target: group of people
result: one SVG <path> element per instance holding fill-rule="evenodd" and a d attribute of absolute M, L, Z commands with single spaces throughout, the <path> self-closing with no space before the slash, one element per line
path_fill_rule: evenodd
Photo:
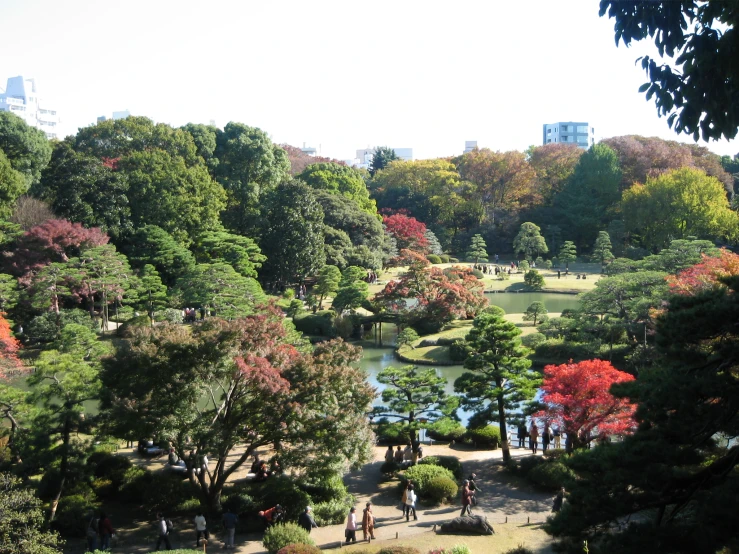
<path fill-rule="evenodd" d="M 250 473 L 254 475 L 254 481 L 258 482 L 267 480 L 271 475 L 281 473 L 281 467 L 279 463 L 276 459 L 272 459 L 272 464 L 269 468 L 266 461 L 260 459 L 259 455 L 257 453 L 254 457 L 254 461 L 251 466 Z"/>
<path fill-rule="evenodd" d="M 369 284 L 373 284 L 377 283 L 378 279 L 378 277 L 376 273 L 371 269 L 368 272 L 366 280 Z"/>
<path fill-rule="evenodd" d="M 109 550 L 111 545 L 111 541 L 115 534 L 111 521 L 104 511 L 97 513 L 92 513 L 88 522 L 86 531 L 87 547 L 89 552 L 95 552 L 98 548 L 101 550 Z"/>
<path fill-rule="evenodd" d="M 392 445 L 389 446 L 385 454 L 385 461 L 389 463 L 393 462 L 400 465 L 408 465 L 414 462 L 414 457 L 412 444 L 408 443 L 405 448 L 401 450 L 401 446 L 399 444 L 394 452 Z M 422 445 L 419 445 L 418 450 L 418 457 L 419 459 L 423 457 L 423 449 Z"/>
<path fill-rule="evenodd" d="M 187 307 L 182 310 L 183 322 L 188 323 L 194 323 L 197 319 L 198 312 L 201 320 L 205 320 L 206 310 L 204 307 L 201 307 L 197 310 L 191 307 Z"/>
<path fill-rule="evenodd" d="M 534 420 L 532 420 L 528 429 L 524 421 L 520 423 L 517 429 L 518 445 L 519 449 L 524 447 L 526 438 L 530 439 L 528 446 L 534 455 L 538 452 L 539 437 L 541 437 L 542 447 L 542 452 L 546 452 L 551 445 L 556 449 L 561 448 L 561 439 L 563 434 L 559 426 L 550 426 L 548 422 L 544 424 L 544 428 L 541 433 L 538 426 Z"/>
<path fill-rule="evenodd" d="M 363 538 L 365 541 L 369 539 L 375 540 L 374 531 L 376 519 L 372 511 L 372 503 L 368 501 L 362 515 L 361 526 L 363 533 Z M 347 544 L 353 542 L 357 542 L 356 533 L 358 526 L 356 512 L 356 508 L 352 506 L 347 518 L 345 528 L 345 540 Z"/>

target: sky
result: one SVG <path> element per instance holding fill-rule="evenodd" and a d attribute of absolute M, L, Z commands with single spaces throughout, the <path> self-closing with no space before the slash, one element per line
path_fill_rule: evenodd
<path fill-rule="evenodd" d="M 598 139 L 634 133 L 693 143 L 691 136 L 676 135 L 637 89 L 647 78 L 635 59 L 656 52 L 652 44 L 615 45 L 612 20 L 598 17 L 598 0 L 424 0 L 365 1 L 341 0 L 230 0 L 193 1 L 189 0 L 0 0 L 0 87 L 16 74 L 35 78 L 41 97 L 60 112 L 62 134 L 70 134 L 119 109 L 177 126 L 190 122 L 223 125 L 233 120 L 264 129 L 276 143 L 313 146 L 327 157 L 354 159 L 356 149 L 377 146 L 413 148 L 415 160 L 460 154 L 467 139 L 494 150 L 522 150 L 542 142 L 542 124 L 563 121 L 588 121 Z M 721 155 L 739 153 L 737 141 L 698 143 Z"/>

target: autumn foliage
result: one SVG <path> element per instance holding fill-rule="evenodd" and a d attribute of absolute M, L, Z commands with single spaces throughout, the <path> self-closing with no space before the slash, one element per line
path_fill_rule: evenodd
<path fill-rule="evenodd" d="M 634 377 L 613 367 L 609 362 L 595 359 L 559 365 L 549 365 L 544 368 L 543 396 L 542 400 L 547 406 L 546 411 L 535 414 L 560 425 L 574 447 L 584 446 L 593 440 L 613 435 L 621 435 L 633 431 L 636 425 L 633 417 L 636 406 L 625 399 L 615 397 L 609 392 L 612 384 L 633 381 Z"/>
<path fill-rule="evenodd" d="M 385 224 L 387 232 L 391 234 L 396 239 L 399 249 L 408 249 L 416 251 L 424 251 L 428 246 L 428 241 L 424 235 L 427 229 L 425 224 L 403 213 L 396 213 L 392 215 L 383 216 L 383 223 Z"/>
<path fill-rule="evenodd" d="M 0 314 L 0 380 L 5 379 L 12 373 L 22 369 L 22 364 L 17 355 L 20 348 L 20 343 L 12 334 L 9 324 L 2 314 Z"/>
<path fill-rule="evenodd" d="M 672 292 L 682 295 L 693 295 L 711 288 L 719 286 L 726 286 L 721 283 L 721 278 L 739 274 L 739 256 L 722 248 L 718 257 L 702 255 L 702 262 L 684 270 L 675 275 L 668 276 L 667 281 Z"/>

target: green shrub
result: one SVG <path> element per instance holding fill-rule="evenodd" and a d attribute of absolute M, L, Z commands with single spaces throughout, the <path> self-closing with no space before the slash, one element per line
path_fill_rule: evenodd
<path fill-rule="evenodd" d="M 471 349 L 467 345 L 465 340 L 461 339 L 457 339 L 450 345 L 449 350 L 450 357 L 451 361 L 464 361 L 470 353 Z"/>
<path fill-rule="evenodd" d="M 522 545 L 519 545 L 519 546 L 513 549 L 508 550 L 503 554 L 536 554 L 532 550 L 527 548 Z"/>
<path fill-rule="evenodd" d="M 447 417 L 445 417 L 436 421 L 427 428 L 426 435 L 433 440 L 444 441 L 460 440 L 464 435 L 466 431 L 463 425 L 459 422 Z"/>
<path fill-rule="evenodd" d="M 86 530 L 92 511 L 97 508 L 97 504 L 82 496 L 78 495 L 61 497 L 54 521 L 50 524 L 52 529 L 67 537 L 84 537 Z"/>
<path fill-rule="evenodd" d="M 287 520 L 297 520 L 298 516 L 303 512 L 305 507 L 311 505 L 312 499 L 297 483 L 286 476 L 273 476 L 265 481 L 257 484 L 251 489 L 252 495 L 261 509 L 271 508 L 278 503 L 284 507 L 285 511 L 285 516 Z"/>
<path fill-rule="evenodd" d="M 275 554 L 281 549 L 288 545 L 295 544 L 304 544 L 314 546 L 316 545 L 306 530 L 294 523 L 285 523 L 272 526 L 267 529 L 264 535 L 262 543 L 266 550 L 271 554 Z"/>
<path fill-rule="evenodd" d="M 222 502 L 222 507 L 224 511 L 228 509 L 234 514 L 241 516 L 242 515 L 258 511 L 257 506 L 253 498 L 249 494 L 233 492 L 226 497 Z"/>
<path fill-rule="evenodd" d="M 419 461 L 419 464 L 423 464 L 439 466 L 447 469 L 453 473 L 455 479 L 461 480 L 463 475 L 463 468 L 461 463 L 457 457 L 453 456 L 427 456 Z"/>
<path fill-rule="evenodd" d="M 198 497 L 198 490 L 194 488 L 190 481 L 182 478 L 182 475 L 174 474 L 167 472 L 156 472 L 150 474 L 151 484 L 145 491 L 143 499 L 145 505 L 152 511 L 169 510 L 172 506 L 176 506 L 186 503 L 192 499 Z"/>
<path fill-rule="evenodd" d="M 120 488 L 120 496 L 122 501 L 129 502 L 142 503 L 148 492 L 154 485 L 154 480 L 151 473 L 139 467 L 134 466 L 125 471 Z"/>
<path fill-rule="evenodd" d="M 183 318 L 182 311 L 174 308 L 166 308 L 166 309 L 155 312 L 155 321 L 160 322 L 165 321 L 171 323 L 182 323 Z"/>
<path fill-rule="evenodd" d="M 450 256 L 446 254 L 442 254 L 438 256 L 441 260 L 441 263 L 449 263 L 450 261 Z"/>
<path fill-rule="evenodd" d="M 426 256 L 428 261 L 432 264 L 441 264 L 442 260 L 440 256 L 432 254 L 429 254 Z"/>
<path fill-rule="evenodd" d="M 296 543 L 288 545 L 280 549 L 276 554 L 321 554 L 322 552 L 318 547 L 309 545 Z"/>
<path fill-rule="evenodd" d="M 444 467 L 425 464 L 419 464 L 409 468 L 404 472 L 399 475 L 400 481 L 400 486 L 401 490 L 406 487 L 407 480 L 412 480 L 417 494 L 422 497 L 426 497 L 426 487 L 431 480 L 440 477 L 445 477 L 454 481 L 454 476 L 452 472 Z"/>
<path fill-rule="evenodd" d="M 521 337 L 521 343 L 528 348 L 535 349 L 539 346 L 545 343 L 547 339 L 545 335 L 537 332 Z"/>
<path fill-rule="evenodd" d="M 447 263 L 459 263 L 459 259 L 454 257 L 449 257 L 449 262 Z"/>
<path fill-rule="evenodd" d="M 545 452 L 543 454 L 544 457 L 551 460 L 559 460 L 564 457 L 567 457 L 568 455 L 565 449 L 561 448 L 550 448 Z"/>
<path fill-rule="evenodd" d="M 472 272 L 473 275 L 478 279 L 483 279 L 484 275 L 483 272 L 477 269 L 473 269 Z"/>
<path fill-rule="evenodd" d="M 553 264 L 551 260 L 545 260 L 542 265 L 543 265 L 544 268 L 548 270 L 552 268 Z"/>
<path fill-rule="evenodd" d="M 175 512 L 184 513 L 195 513 L 201 509 L 202 507 L 200 499 L 195 497 L 193 497 L 182 501 L 173 507 Z"/>
<path fill-rule="evenodd" d="M 466 438 L 479 447 L 489 447 L 495 449 L 500 445 L 501 441 L 500 430 L 497 426 L 488 425 L 484 427 L 469 429 L 466 434 Z"/>
<path fill-rule="evenodd" d="M 535 290 L 539 290 L 543 288 L 545 284 L 544 278 L 539 272 L 533 269 L 526 271 L 524 278 L 524 283 L 530 288 Z"/>
<path fill-rule="evenodd" d="M 101 478 L 97 478 L 92 481 L 91 486 L 97 498 L 109 498 L 116 495 L 117 490 L 113 483 L 110 479 Z"/>
<path fill-rule="evenodd" d="M 424 495 L 426 499 L 438 504 L 452 499 L 457 495 L 459 488 L 455 481 L 446 477 L 437 477 L 430 480 L 424 487 Z"/>
<path fill-rule="evenodd" d="M 304 311 L 304 306 L 303 302 L 299 299 L 292 299 L 286 310 L 286 315 L 289 317 L 294 317 L 298 314 Z"/>
<path fill-rule="evenodd" d="M 385 547 L 379 550 L 376 554 L 422 554 L 419 550 L 414 547 L 404 546 L 388 546 L 390 547 Z"/>
<path fill-rule="evenodd" d="M 545 461 L 542 457 L 536 456 L 528 456 L 519 458 L 515 467 L 515 473 L 521 476 L 526 477 L 530 471 L 534 469 L 537 466 Z"/>
<path fill-rule="evenodd" d="M 171 554 L 202 554 L 203 551 L 199 549 L 198 550 L 188 549 L 174 549 L 167 551 Z M 104 551 L 96 550 L 94 554 L 110 554 L 110 551 Z"/>
<path fill-rule="evenodd" d="M 310 495 L 313 502 L 325 502 L 333 500 L 342 500 L 348 495 L 348 491 L 344 483 L 341 475 L 335 473 L 331 473 L 322 476 L 317 479 L 309 481 L 305 481 L 301 483 L 301 488 Z"/>
<path fill-rule="evenodd" d="M 125 474 L 132 465 L 131 461 L 127 458 L 106 452 L 94 452 L 87 458 L 87 464 L 95 477 L 110 480 L 116 490 L 120 487 L 124 479 Z"/>
<path fill-rule="evenodd" d="M 527 260 L 522 260 L 518 265 L 519 272 L 520 271 L 526 272 L 530 269 L 530 265 L 528 261 Z"/>
<path fill-rule="evenodd" d="M 354 504 L 354 496 L 348 495 L 341 499 L 315 503 L 312 507 L 314 516 L 317 524 L 321 526 L 343 524 L 350 509 Z"/>
<path fill-rule="evenodd" d="M 386 475 L 394 475 L 398 471 L 399 471 L 401 467 L 398 463 L 394 462 L 383 462 L 380 468 L 381 474 Z"/>
<path fill-rule="evenodd" d="M 410 439 L 407 432 L 406 426 L 399 422 L 391 422 L 386 418 L 382 418 L 375 423 L 374 430 L 378 444 L 387 445 L 407 444 Z"/>
<path fill-rule="evenodd" d="M 336 330 L 333 323 L 336 316 L 335 312 L 331 310 L 318 311 L 314 314 L 310 313 L 303 313 L 297 314 L 293 321 L 297 330 L 310 335 L 314 335 L 332 337 L 336 337 Z"/>
<path fill-rule="evenodd" d="M 496 315 L 502 317 L 506 315 L 505 310 L 499 306 L 495 305 L 490 305 L 483 309 L 481 313 L 488 314 Z"/>
<path fill-rule="evenodd" d="M 510 274 L 508 273 L 506 267 L 499 272 L 498 276 L 498 280 L 504 281 L 509 280 L 510 280 Z"/>
<path fill-rule="evenodd" d="M 40 343 L 48 343 L 58 339 L 61 329 L 68 324 L 79 324 L 97 332 L 99 328 L 96 321 L 91 318 L 89 312 L 78 309 L 69 310 L 63 309 L 58 312 L 47 312 L 32 319 L 25 330 L 25 335 L 28 341 L 33 344 Z"/>
<path fill-rule="evenodd" d="M 140 315 L 130 319 L 118 326 L 116 331 L 117 335 L 124 337 L 130 336 L 131 330 L 135 328 L 150 327 L 151 325 L 151 321 L 148 315 Z"/>
<path fill-rule="evenodd" d="M 444 554 L 472 554 L 468 546 L 463 544 L 459 545 L 455 545 L 449 549 L 444 549 Z"/>
<path fill-rule="evenodd" d="M 562 463 L 558 461 L 552 461 L 550 462 L 540 463 L 527 474 L 526 478 L 535 484 L 547 489 L 556 490 L 563 486 L 567 487 L 574 481 L 575 477 L 574 472 Z"/>

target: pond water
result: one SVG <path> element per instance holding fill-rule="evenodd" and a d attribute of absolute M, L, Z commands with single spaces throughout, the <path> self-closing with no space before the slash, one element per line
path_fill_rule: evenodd
<path fill-rule="evenodd" d="M 485 295 L 489 302 L 491 304 L 501 307 L 507 314 L 524 313 L 529 305 L 535 301 L 540 301 L 544 303 L 548 311 L 554 313 L 560 313 L 566 309 L 576 309 L 579 305 L 578 295 L 556 293 L 538 292 L 486 292 Z"/>

